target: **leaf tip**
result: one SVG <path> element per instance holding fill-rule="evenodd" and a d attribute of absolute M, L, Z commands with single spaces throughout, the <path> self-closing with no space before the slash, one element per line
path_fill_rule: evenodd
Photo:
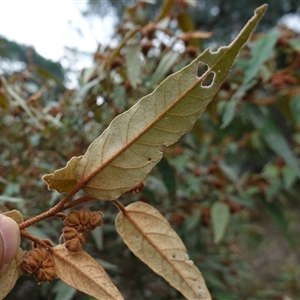
<path fill-rule="evenodd" d="M 268 3 L 267 5 L 266 3 L 260 6 L 261 7 L 256 8 L 254 12 L 255 12 L 255 14 L 263 15 L 266 11 L 268 7 Z"/>

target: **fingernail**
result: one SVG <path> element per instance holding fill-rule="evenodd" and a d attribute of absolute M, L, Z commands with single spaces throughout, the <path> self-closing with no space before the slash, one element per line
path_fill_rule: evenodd
<path fill-rule="evenodd" d="M 14 220 L 10 218 L 0 214 L 0 273 L 2 273 L 8 266 L 12 260 L 16 255 L 20 245 L 20 239 L 19 228 L 17 224 Z"/>

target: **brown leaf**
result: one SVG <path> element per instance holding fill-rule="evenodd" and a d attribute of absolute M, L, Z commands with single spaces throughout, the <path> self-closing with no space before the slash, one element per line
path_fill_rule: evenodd
<path fill-rule="evenodd" d="M 23 221 L 23 217 L 21 213 L 17 210 L 13 210 L 9 211 L 2 214 L 4 215 L 11 218 L 18 224 L 22 223 Z"/>
<path fill-rule="evenodd" d="M 184 134 L 189 131 L 218 91 L 231 69 L 233 63 L 240 49 L 247 41 L 250 35 L 263 15 L 268 6 L 264 5 L 255 10 L 255 14 L 233 42 L 229 46 L 223 47 L 213 53 L 209 48 L 205 51 L 192 62 L 181 70 L 171 75 L 166 79 L 150 94 L 144 97 L 128 110 L 115 118 L 108 127 L 89 147 L 80 161 L 76 161 L 78 167 L 68 166 L 52 174 L 43 176 L 51 189 L 55 189 L 59 192 L 65 191 L 63 188 L 67 181 L 69 190 L 77 184 L 88 194 L 98 199 L 109 200 L 115 199 L 145 179 L 147 175 L 161 159 L 163 155 L 162 147 L 172 145 Z M 170 61 L 164 59 L 159 64 L 155 72 L 160 77 L 170 65 Z M 170 54 L 173 58 L 179 55 L 175 52 Z M 45 179 L 51 178 L 51 182 Z"/>
<path fill-rule="evenodd" d="M 64 193 L 62 192 L 68 193 L 74 186 L 77 182 L 76 177 L 76 169 L 78 165 L 82 158 L 82 156 L 77 157 L 75 156 L 71 158 L 71 160 L 67 163 L 66 167 L 60 169 L 55 171 L 54 173 L 44 175 L 42 179 L 48 184 L 48 189 L 57 191 L 60 193 Z"/>
<path fill-rule="evenodd" d="M 172 228 L 166 219 L 153 207 L 143 202 L 136 202 L 127 206 L 125 212 L 120 212 L 116 219 L 116 227 L 118 232 L 132 252 L 158 274 L 165 278 L 171 285 L 183 294 L 186 298 L 191 300 L 200 299 L 207 300 L 211 299 L 210 295 L 208 291 L 201 273 L 191 260 L 188 257 L 186 248 L 180 238 Z"/>
<path fill-rule="evenodd" d="M 82 251 L 75 253 L 71 253 L 66 249 L 64 245 L 59 245 L 54 248 L 53 255 L 54 266 L 59 278 L 69 285 L 74 287 L 83 292 L 101 300 L 114 300 L 123 299 L 122 295 L 111 281 L 102 266 L 89 255 L 86 252 Z"/>
<path fill-rule="evenodd" d="M 21 270 L 20 265 L 24 256 L 25 256 L 25 252 L 20 248 L 19 249 L 17 255 L 10 264 L 4 272 L 0 276 L 0 299 L 4 299 L 14 286 L 17 280 L 21 274 Z"/>

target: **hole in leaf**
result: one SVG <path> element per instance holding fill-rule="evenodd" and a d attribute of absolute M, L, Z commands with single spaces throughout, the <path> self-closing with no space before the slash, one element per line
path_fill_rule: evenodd
<path fill-rule="evenodd" d="M 149 163 L 152 159 L 150 158 L 148 158 Z"/>
<path fill-rule="evenodd" d="M 176 256 L 175 253 L 174 255 L 173 253 L 172 258 L 174 258 L 175 260 Z"/>
<path fill-rule="evenodd" d="M 215 74 L 214 72 L 210 72 L 204 79 L 201 84 L 202 87 L 209 87 L 213 84 L 214 80 Z"/>
<path fill-rule="evenodd" d="M 208 69 L 208 65 L 200 62 L 198 65 L 197 73 L 197 77 L 200 78 Z"/>

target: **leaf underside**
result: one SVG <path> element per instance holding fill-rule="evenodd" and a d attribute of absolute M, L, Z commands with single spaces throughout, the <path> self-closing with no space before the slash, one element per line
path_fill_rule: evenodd
<path fill-rule="evenodd" d="M 187 66 L 178 72 L 170 76 L 157 87 L 154 92 L 144 97 L 127 111 L 115 118 L 108 127 L 89 147 L 75 169 L 71 164 L 57 172 L 44 176 L 49 188 L 62 192 L 67 192 L 77 184 L 82 185 L 84 191 L 98 199 L 111 200 L 115 199 L 144 179 L 151 170 L 161 159 L 163 155 L 160 147 L 172 145 L 184 134 L 189 131 L 219 89 L 222 83 L 227 76 L 238 53 L 247 40 L 266 10 L 267 4 L 257 8 L 254 15 L 248 22 L 236 39 L 228 46 L 219 48 L 215 53 L 208 49 Z M 207 70 L 201 75 L 197 75 L 199 67 L 207 65 Z M 204 82 L 208 77 L 211 81 L 208 85 Z M 64 182 L 69 184 L 64 187 Z"/>
<path fill-rule="evenodd" d="M 6 296 L 11 290 L 14 287 L 17 280 L 20 276 L 22 272 L 21 271 L 20 265 L 22 260 L 25 255 L 25 253 L 20 247 L 17 254 L 17 255 L 12 261 L 4 272 L 0 276 L 0 299 L 5 299 Z"/>
<path fill-rule="evenodd" d="M 208 291 L 201 273 L 191 260 L 188 257 L 186 248 L 178 235 L 171 227 L 167 220 L 153 207 L 143 202 L 136 202 L 129 205 L 125 208 L 125 213 L 120 212 L 116 219 L 116 229 L 126 244 L 136 256 L 149 266 L 151 269 L 164 278 L 175 288 L 179 291 L 188 299 L 203 299 L 207 300 L 211 299 L 210 295 Z"/>
<path fill-rule="evenodd" d="M 77 253 L 71 253 L 66 249 L 64 245 L 58 245 L 53 250 L 52 256 L 56 272 L 59 278 L 69 285 L 74 287 L 77 289 L 98 299 L 113 300 L 119 300 L 123 299 L 122 295 L 111 281 L 102 266 L 83 250 Z"/>

